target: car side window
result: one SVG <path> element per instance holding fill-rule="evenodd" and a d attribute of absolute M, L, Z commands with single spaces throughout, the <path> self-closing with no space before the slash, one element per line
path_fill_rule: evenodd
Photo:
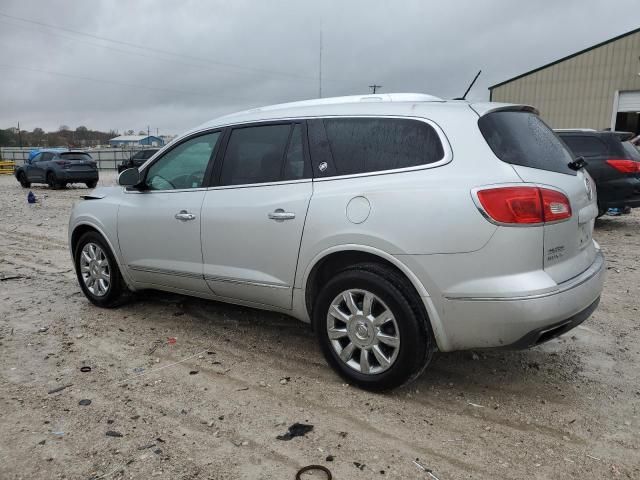
<path fill-rule="evenodd" d="M 322 177 L 366 173 L 425 165 L 444 159 L 444 148 L 434 128 L 426 122 L 412 119 L 392 118 L 355 118 L 343 117 L 341 118 L 328 118 L 309 121 L 309 140 L 314 168 L 314 175 Z"/>
<path fill-rule="evenodd" d="M 39 153 L 33 157 L 28 163 L 35 163 L 41 161 L 42 159 L 43 154 L 41 153 Z"/>
<path fill-rule="evenodd" d="M 278 124 L 236 128 L 232 130 L 224 156 L 220 181 L 220 185 L 238 185 L 271 182 L 280 180 L 283 161 L 291 130 L 291 124 Z M 292 152 L 292 163 L 294 163 L 295 152 Z"/>
<path fill-rule="evenodd" d="M 150 190 L 167 190 L 199 188 L 203 186 L 206 169 L 213 155 L 221 132 L 213 132 L 192 138 L 178 145 L 169 151 L 150 166 L 147 171 L 145 178 L 145 185 Z"/>
<path fill-rule="evenodd" d="M 34 161 L 39 161 L 44 162 L 52 160 L 54 156 L 54 153 L 50 152 L 46 152 L 42 154 L 42 155 L 39 160 L 34 159 Z"/>

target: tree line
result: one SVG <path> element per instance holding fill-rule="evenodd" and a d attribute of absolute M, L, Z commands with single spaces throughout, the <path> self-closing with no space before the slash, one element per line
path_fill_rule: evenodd
<path fill-rule="evenodd" d="M 0 147 L 88 147 L 108 144 L 108 140 L 119 135 L 118 131 L 114 130 L 110 130 L 106 132 L 95 130 L 91 130 L 84 126 L 79 126 L 74 130 L 70 129 L 67 125 L 61 125 L 57 131 L 46 132 L 41 128 L 37 127 L 30 131 L 14 128 L 0 129 Z M 124 135 L 133 135 L 136 133 L 132 130 L 124 131 Z M 138 135 L 146 135 L 147 131 L 140 131 Z"/>

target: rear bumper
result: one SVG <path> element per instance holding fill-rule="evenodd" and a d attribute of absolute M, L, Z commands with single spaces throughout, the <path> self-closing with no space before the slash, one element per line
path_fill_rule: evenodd
<path fill-rule="evenodd" d="M 82 182 L 97 181 L 99 178 L 99 174 L 97 170 L 93 171 L 84 171 L 68 172 L 64 172 L 56 173 L 56 177 L 61 181 L 72 182 Z"/>
<path fill-rule="evenodd" d="M 598 195 L 600 207 L 604 209 L 613 208 L 620 208 L 628 206 L 633 208 L 640 207 L 640 178 L 630 177 L 605 182 L 603 185 L 599 186 Z"/>
<path fill-rule="evenodd" d="M 587 270 L 575 278 L 557 285 L 553 291 L 546 290 L 521 297 L 443 298 L 443 324 L 448 346 L 447 351 L 486 348 L 525 348 L 541 343 L 565 332 L 578 325 L 588 318 L 597 306 L 603 286 L 605 273 L 605 264 L 603 254 L 598 249 L 595 261 Z"/>

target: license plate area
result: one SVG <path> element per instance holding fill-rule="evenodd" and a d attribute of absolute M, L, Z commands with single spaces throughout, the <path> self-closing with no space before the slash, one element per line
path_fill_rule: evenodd
<path fill-rule="evenodd" d="M 585 248 L 592 243 L 593 220 L 585 223 L 579 224 L 577 239 L 578 239 L 578 248 L 581 250 Z"/>

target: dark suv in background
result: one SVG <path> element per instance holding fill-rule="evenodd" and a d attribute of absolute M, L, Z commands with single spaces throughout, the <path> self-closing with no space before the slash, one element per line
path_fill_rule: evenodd
<path fill-rule="evenodd" d="M 117 168 L 119 173 L 129 168 L 139 168 L 143 164 L 160 149 L 156 148 L 150 149 L 145 149 L 138 152 L 131 156 L 128 160 L 124 160 Z"/>
<path fill-rule="evenodd" d="M 632 133 L 626 132 L 583 130 L 556 130 L 561 139 L 565 142 L 576 157 L 583 157 L 587 164 L 585 168 L 593 178 L 597 188 L 599 216 L 603 215 L 610 208 L 618 209 L 640 207 L 640 152 L 629 140 L 633 137 Z"/>
<path fill-rule="evenodd" d="M 52 189 L 63 188 L 70 183 L 85 183 L 88 188 L 95 188 L 99 179 L 99 175 L 96 163 L 88 153 L 81 151 L 61 151 L 53 149 L 40 151 L 22 165 L 15 169 L 15 175 L 17 179 L 24 188 L 29 188 L 32 183 L 47 183 Z"/>

